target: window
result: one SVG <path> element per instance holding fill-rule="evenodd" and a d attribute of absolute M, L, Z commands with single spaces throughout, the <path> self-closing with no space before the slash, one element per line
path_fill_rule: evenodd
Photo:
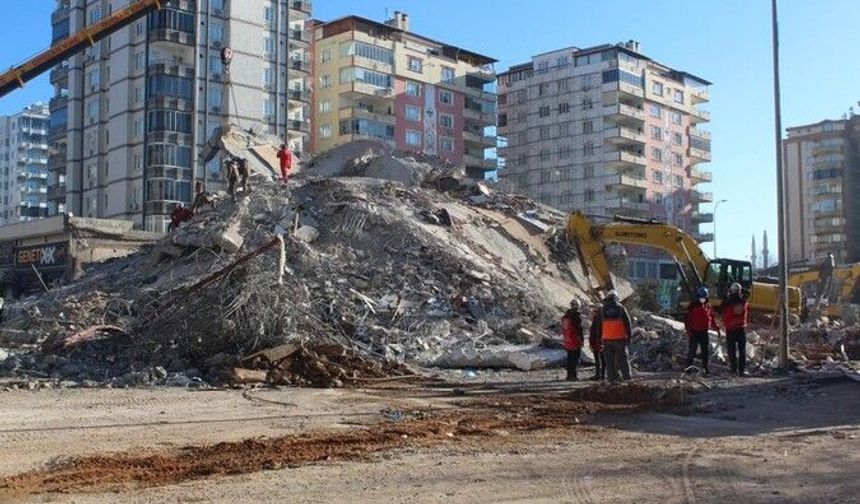
<path fill-rule="evenodd" d="M 188 100 L 192 99 L 194 86 L 192 79 L 175 75 L 153 74 L 148 77 L 147 82 L 147 95 L 153 97 L 170 97 Z"/>
<path fill-rule="evenodd" d="M 550 107 L 548 106 L 541 106 L 539 109 L 539 116 L 542 117 L 548 117 L 550 114 Z"/>
<path fill-rule="evenodd" d="M 583 151 L 584 155 L 594 155 L 594 146 L 592 142 L 586 142 L 583 147 Z"/>
<path fill-rule="evenodd" d="M 453 95 L 453 93 L 449 91 L 440 91 L 439 95 L 439 99 L 440 103 L 448 105 L 452 105 L 454 100 Z"/>
<path fill-rule="evenodd" d="M 516 93 L 517 100 L 517 104 L 525 104 L 527 101 L 527 95 L 526 90 L 521 90 Z"/>
<path fill-rule="evenodd" d="M 558 57 L 556 62 L 558 68 L 564 68 L 570 65 L 570 60 L 569 56 L 560 56 L 562 57 Z"/>
<path fill-rule="evenodd" d="M 263 101 L 263 109 L 264 117 L 273 117 L 275 113 L 275 106 L 273 100 L 269 98 L 265 98 Z"/>
<path fill-rule="evenodd" d="M 657 140 L 661 140 L 662 138 L 662 130 L 660 127 L 656 126 L 651 126 L 651 138 Z"/>
<path fill-rule="evenodd" d="M 595 198 L 595 194 L 594 190 L 590 189 L 586 189 L 584 193 L 584 195 L 585 201 L 589 202 L 593 202 Z"/>
<path fill-rule="evenodd" d="M 675 90 L 674 95 L 674 101 L 677 103 L 684 103 L 684 92 L 680 90 Z"/>
<path fill-rule="evenodd" d="M 417 97 L 421 95 L 421 87 L 420 83 L 410 81 L 406 83 L 406 94 L 409 96 Z"/>
<path fill-rule="evenodd" d="M 271 57 L 271 56 L 274 52 L 274 40 L 270 37 L 265 37 L 264 40 L 264 54 L 268 56 L 266 57 Z"/>
<path fill-rule="evenodd" d="M 549 68 L 549 62 L 547 61 L 543 61 L 538 63 L 536 73 L 541 74 L 548 72 Z"/>
<path fill-rule="evenodd" d="M 219 21 L 212 21 L 210 24 L 210 39 L 213 44 L 219 44 L 223 43 L 224 39 L 224 29 L 223 22 Z"/>
<path fill-rule="evenodd" d="M 410 56 L 408 59 L 408 70 L 418 73 L 423 73 L 423 61 L 422 59 Z"/>
<path fill-rule="evenodd" d="M 191 114 L 170 110 L 152 110 L 147 113 L 147 132 L 162 131 L 171 131 L 183 133 L 191 133 L 192 129 L 192 118 Z"/>
<path fill-rule="evenodd" d="M 220 108 L 222 104 L 222 94 L 220 89 L 216 87 L 212 87 L 209 91 L 208 98 L 208 104 L 210 108 L 214 108 L 218 107 Z"/>
<path fill-rule="evenodd" d="M 329 100 L 322 100 L 319 105 L 319 109 L 320 113 L 327 113 L 331 112 L 331 101 Z"/>
<path fill-rule="evenodd" d="M 134 91 L 134 101 L 139 104 L 142 100 L 143 94 L 143 90 L 141 86 L 135 86 Z"/>
<path fill-rule="evenodd" d="M 682 115 L 680 112 L 672 111 L 671 114 L 671 120 L 673 124 L 677 124 L 678 125 L 682 124 Z"/>
<path fill-rule="evenodd" d="M 571 157 L 571 147 L 568 145 L 563 145 L 559 147 L 559 151 L 558 153 L 559 159 L 567 159 Z"/>
<path fill-rule="evenodd" d="M 587 121 L 583 121 L 583 133 L 593 133 L 594 128 L 593 125 L 593 121 L 589 120 L 585 120 Z"/>
<path fill-rule="evenodd" d="M 663 172 L 661 171 L 654 171 L 652 175 L 653 179 L 654 182 L 657 183 L 662 184 L 663 182 Z"/>
<path fill-rule="evenodd" d="M 456 76 L 455 69 L 447 66 L 441 66 L 441 77 L 443 82 L 454 82 Z"/>
<path fill-rule="evenodd" d="M 332 54 L 330 49 L 326 49 L 321 52 L 320 59 L 323 63 L 330 61 L 332 58 Z M 330 126 L 329 129 L 330 131 Z"/>
<path fill-rule="evenodd" d="M 682 145 L 682 141 L 683 142 L 681 133 L 675 132 L 672 135 L 672 140 L 675 145 Z"/>
<path fill-rule="evenodd" d="M 527 155 L 524 153 L 520 153 L 517 159 L 518 164 L 522 166 L 526 166 L 528 161 Z M 528 185 L 525 183 L 523 183 L 523 185 Z"/>
<path fill-rule="evenodd" d="M 439 114 L 439 123 L 440 127 L 445 128 L 452 129 L 454 125 L 454 119 L 452 115 L 446 114 Z"/>
<path fill-rule="evenodd" d="M 454 152 L 454 142 L 452 138 L 448 137 L 440 137 L 440 150 L 447 152 Z"/>
<path fill-rule="evenodd" d="M 274 21 L 274 9 L 270 6 L 266 6 L 264 9 L 264 20 L 269 23 L 275 22 Z"/>
<path fill-rule="evenodd" d="M 657 161 L 662 161 L 662 156 L 663 154 L 661 149 L 654 147 L 651 150 L 651 158 Z"/>
<path fill-rule="evenodd" d="M 549 139 L 550 135 L 550 129 L 548 126 L 544 126 L 539 128 L 539 138 L 540 140 L 544 140 Z"/>
<path fill-rule="evenodd" d="M 144 67 L 144 60 L 145 62 L 144 56 L 145 56 L 144 52 L 141 52 L 136 54 L 135 53 L 134 60 L 135 61 L 134 66 L 136 71 L 142 71 Z"/>
<path fill-rule="evenodd" d="M 332 135 L 332 129 L 330 125 L 321 125 L 320 128 L 320 136 L 323 138 L 330 138 Z"/>
<path fill-rule="evenodd" d="M 405 116 L 407 121 L 417 122 L 421 121 L 421 110 L 418 106 L 407 105 L 405 111 Z"/>
<path fill-rule="evenodd" d="M 661 116 L 662 110 L 660 106 L 655 104 L 650 104 L 649 107 L 649 114 L 653 117 L 660 118 Z"/>
<path fill-rule="evenodd" d="M 659 82 L 653 82 L 652 85 L 652 90 L 653 94 L 660 96 L 663 96 L 663 84 Z"/>
<path fill-rule="evenodd" d="M 683 185 L 683 177 L 680 175 L 674 175 L 674 185 L 677 187 L 682 187 Z"/>
<path fill-rule="evenodd" d="M 100 81 L 100 74 L 99 70 L 93 70 L 88 73 L 88 82 L 91 89 L 99 87 Z"/>
<path fill-rule="evenodd" d="M 332 84 L 331 79 L 331 75 L 327 74 L 320 76 L 320 86 L 324 88 L 331 87 Z"/>
<path fill-rule="evenodd" d="M 413 146 L 420 146 L 422 142 L 421 136 L 421 132 L 410 130 L 406 130 L 406 144 Z"/>
<path fill-rule="evenodd" d="M 678 167 L 683 166 L 683 157 L 682 155 L 677 153 L 673 153 L 673 165 Z"/>
<path fill-rule="evenodd" d="M 541 149 L 539 153 L 539 161 L 542 162 L 548 162 L 550 159 L 550 151 L 547 149 Z"/>
<path fill-rule="evenodd" d="M 393 63 L 394 59 L 393 52 L 387 49 L 363 42 L 354 41 L 340 45 L 341 57 L 355 56 L 368 59 L 389 65 Z"/>
<path fill-rule="evenodd" d="M 568 79 L 561 79 L 563 80 L 559 80 L 557 85 L 559 93 L 566 92 L 567 92 L 569 87 L 569 83 Z"/>
<path fill-rule="evenodd" d="M 584 177 L 587 178 L 593 178 L 594 176 L 594 166 L 590 164 L 586 164 L 584 167 Z"/>
<path fill-rule="evenodd" d="M 569 103 L 565 102 L 564 103 L 560 103 L 558 106 L 558 113 L 561 114 L 569 113 L 570 109 L 570 107 Z"/>
<path fill-rule="evenodd" d="M 88 105 L 88 118 L 92 121 L 98 119 L 99 111 L 99 101 L 91 101 Z"/>
<path fill-rule="evenodd" d="M 589 110 L 593 108 L 593 100 L 590 98 L 583 98 L 582 103 L 582 109 L 585 110 Z"/>
<path fill-rule="evenodd" d="M 542 83 L 538 85 L 538 96 L 543 96 L 546 94 L 548 86 L 547 83 Z"/>
<path fill-rule="evenodd" d="M 102 13 L 101 8 L 97 7 L 94 7 L 89 13 L 89 23 L 87 24 L 91 25 L 97 23 L 102 17 Z"/>
<path fill-rule="evenodd" d="M 263 71 L 263 84 L 264 88 L 271 89 L 274 85 L 274 80 L 275 73 L 273 69 L 269 68 L 265 68 Z"/>
<path fill-rule="evenodd" d="M 567 137 L 571 135 L 571 123 L 563 123 L 559 125 L 559 136 L 562 137 Z"/>

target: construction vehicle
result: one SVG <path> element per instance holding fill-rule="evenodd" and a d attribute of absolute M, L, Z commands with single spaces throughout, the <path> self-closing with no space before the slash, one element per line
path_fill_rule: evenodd
<path fill-rule="evenodd" d="M 62 40 L 50 48 L 21 64 L 13 67 L 0 75 L 0 97 L 22 87 L 29 81 L 52 68 L 64 60 L 114 33 L 153 11 L 161 8 L 168 0 L 139 0 L 90 25 Z"/>
<path fill-rule="evenodd" d="M 568 238 L 575 246 L 585 275 L 593 272 L 598 284 L 598 290 L 607 291 L 614 288 L 610 272 L 610 265 L 605 249 L 607 244 L 635 245 L 660 249 L 674 259 L 684 284 L 688 287 L 691 299 L 698 288 L 703 286 L 709 288 L 711 305 L 719 306 L 727 295 L 731 283 L 738 282 L 747 293 L 751 310 L 767 314 L 776 314 L 779 307 L 779 286 L 753 281 L 753 268 L 749 261 L 729 259 L 709 259 L 692 236 L 677 227 L 660 221 L 629 218 L 616 216 L 607 224 L 595 224 L 591 218 L 580 212 L 575 212 L 569 218 L 567 226 Z M 801 309 L 801 296 L 799 288 L 789 288 L 789 311 L 799 313 Z"/>
<path fill-rule="evenodd" d="M 837 317 L 841 316 L 842 306 L 855 302 L 856 296 L 860 296 L 860 263 L 849 264 L 827 267 L 831 261 L 827 259 L 821 266 L 797 269 L 789 275 L 789 285 L 800 289 L 805 299 L 804 308 L 808 315 L 823 314 L 830 317 Z"/>

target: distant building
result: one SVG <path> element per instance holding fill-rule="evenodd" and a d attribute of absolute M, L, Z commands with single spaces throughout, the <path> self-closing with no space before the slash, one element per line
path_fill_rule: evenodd
<path fill-rule="evenodd" d="M 818 264 L 831 252 L 839 263 L 860 261 L 860 162 L 860 116 L 852 115 L 840 120 L 825 120 L 817 123 L 789 128 L 787 138 L 783 141 L 784 165 L 787 192 L 786 197 L 788 225 L 788 259 L 790 264 L 806 260 Z"/>
<path fill-rule="evenodd" d="M 27 107 L 20 113 L 9 116 L 0 116 L 0 195 L 0 225 L 43 218 L 48 216 L 49 212 L 47 194 L 49 171 L 47 166 L 49 153 L 48 144 L 49 113 L 47 105 L 39 103 Z"/>
<path fill-rule="evenodd" d="M 382 23 L 356 16 L 350 16 L 332 21 L 317 23 L 314 29 L 314 152 L 320 152 L 356 139 L 376 139 L 399 149 L 437 155 L 454 163 L 463 163 L 472 177 L 484 178 L 484 173 L 496 169 L 496 161 L 486 157 L 487 150 L 496 147 L 496 139 L 488 129 L 496 123 L 496 95 L 491 89 L 496 79 L 494 68 L 495 59 L 411 32 L 407 14 L 396 11 L 392 20 Z"/>

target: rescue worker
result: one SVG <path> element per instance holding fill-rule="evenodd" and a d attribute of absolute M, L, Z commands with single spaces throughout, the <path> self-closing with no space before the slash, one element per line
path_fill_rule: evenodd
<path fill-rule="evenodd" d="M 204 205 L 211 204 L 214 200 L 211 194 L 205 191 L 205 186 L 202 181 L 198 179 L 195 184 L 195 197 L 193 201 L 191 209 L 192 213 L 197 213 Z"/>
<path fill-rule="evenodd" d="M 172 232 L 178 229 L 178 228 L 181 223 L 191 219 L 193 215 L 192 211 L 186 207 L 185 207 L 184 203 L 180 203 L 173 211 L 171 214 L 171 221 L 168 226 L 168 232 Z"/>
<path fill-rule="evenodd" d="M 281 144 L 280 148 L 277 154 L 277 156 L 280 162 L 280 168 L 282 176 L 283 183 L 287 185 L 289 173 L 292 167 L 293 156 L 292 152 L 288 149 L 286 144 Z"/>
<path fill-rule="evenodd" d="M 239 177 L 237 160 L 231 157 L 227 157 L 224 162 L 224 169 L 226 172 L 226 177 L 228 181 L 228 192 L 231 197 L 235 198 L 236 186 Z"/>
<path fill-rule="evenodd" d="M 606 365 L 603 350 L 603 346 L 598 324 L 595 323 L 599 315 L 600 310 L 600 306 L 596 305 L 593 310 L 592 315 L 592 323 L 589 332 L 589 344 L 594 358 L 595 370 L 595 374 L 591 379 L 596 381 L 599 380 L 603 380 L 605 376 L 605 369 Z"/>
<path fill-rule="evenodd" d="M 599 312 L 594 322 L 597 327 L 595 331 L 600 334 L 605 358 L 606 376 L 609 381 L 618 381 L 619 373 L 624 380 L 631 380 L 631 375 L 627 353 L 627 349 L 632 333 L 632 326 L 629 314 L 624 306 L 620 303 L 618 293 L 612 289 L 607 295 Z"/>
<path fill-rule="evenodd" d="M 728 296 L 720 307 L 721 316 L 726 333 L 729 361 L 731 372 L 736 373 L 740 377 L 744 377 L 746 361 L 746 331 L 749 315 L 749 304 L 739 283 L 733 283 L 730 287 Z"/>
<path fill-rule="evenodd" d="M 238 174 L 241 180 L 243 192 L 246 195 L 251 191 L 249 182 L 250 176 L 250 166 L 248 160 L 245 158 L 241 158 L 237 160 L 237 166 Z"/>
<path fill-rule="evenodd" d="M 697 299 L 689 304 L 685 322 L 685 326 L 688 336 L 688 351 L 686 369 L 691 368 L 698 346 L 701 350 L 702 369 L 705 374 L 709 373 L 708 365 L 709 359 L 709 330 L 714 329 L 719 332 L 711 305 L 708 300 L 709 293 L 707 288 L 700 286 L 697 290 Z"/>
<path fill-rule="evenodd" d="M 574 298 L 570 303 L 570 307 L 565 313 L 561 321 L 563 340 L 563 345 L 567 353 L 567 381 L 578 381 L 577 369 L 583 344 L 583 329 L 582 318 L 580 312 L 580 302 Z"/>

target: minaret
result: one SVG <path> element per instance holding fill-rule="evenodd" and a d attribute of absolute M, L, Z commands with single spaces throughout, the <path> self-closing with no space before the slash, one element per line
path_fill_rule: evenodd
<path fill-rule="evenodd" d="M 757 254 L 755 237 L 753 234 L 752 238 L 751 249 L 751 262 L 754 272 L 757 268 L 757 258 L 758 260 Z"/>
<path fill-rule="evenodd" d="M 763 258 L 763 268 L 766 269 L 769 267 L 769 252 L 768 247 L 767 234 L 766 229 L 763 234 L 763 248 L 762 252 Z"/>

